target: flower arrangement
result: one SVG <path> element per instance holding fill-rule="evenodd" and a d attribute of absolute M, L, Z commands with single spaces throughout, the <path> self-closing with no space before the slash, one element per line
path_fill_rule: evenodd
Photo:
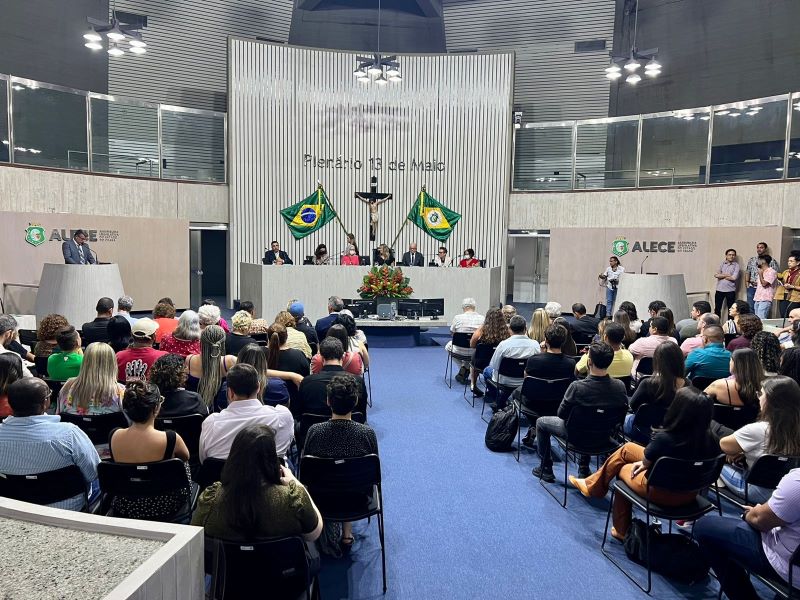
<path fill-rule="evenodd" d="M 393 268 L 385 265 L 383 266 L 373 266 L 369 273 L 364 276 L 362 284 L 357 291 L 363 299 L 378 297 L 397 298 L 407 298 L 413 293 L 413 289 L 409 285 L 409 278 L 405 276 L 400 268 Z"/>

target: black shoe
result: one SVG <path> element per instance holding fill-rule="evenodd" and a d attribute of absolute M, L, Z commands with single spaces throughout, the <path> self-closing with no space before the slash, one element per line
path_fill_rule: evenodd
<path fill-rule="evenodd" d="M 501 409 L 494 403 L 492 403 L 488 406 L 491 408 L 493 414 L 499 411 Z"/>
<path fill-rule="evenodd" d="M 555 483 L 555 477 L 553 473 L 552 468 L 544 468 L 540 465 L 532 469 L 532 474 L 536 477 L 548 483 Z"/>
<path fill-rule="evenodd" d="M 459 373 L 455 375 L 455 380 L 459 383 L 463 385 L 466 385 L 466 379 L 464 375 L 460 372 Z"/>
<path fill-rule="evenodd" d="M 529 432 L 522 438 L 521 443 L 528 448 L 535 449 L 535 435 L 530 429 Z"/>
<path fill-rule="evenodd" d="M 473 388 L 472 389 L 472 393 L 476 398 L 480 398 L 484 396 L 484 392 L 477 387 Z"/>
<path fill-rule="evenodd" d="M 579 467 L 578 472 L 578 478 L 583 479 L 587 478 L 588 477 L 592 474 L 590 469 L 587 465 L 587 467 Z"/>

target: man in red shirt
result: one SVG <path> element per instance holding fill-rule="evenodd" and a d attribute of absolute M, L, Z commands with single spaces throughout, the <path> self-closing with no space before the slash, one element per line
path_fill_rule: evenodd
<path fill-rule="evenodd" d="M 158 358 L 167 354 L 167 352 L 157 350 L 153 348 L 156 332 L 160 326 L 151 318 L 140 318 L 132 326 L 133 342 L 128 348 L 117 353 L 116 357 L 118 366 L 118 381 L 125 383 L 132 380 L 148 380 L 152 365 Z"/>

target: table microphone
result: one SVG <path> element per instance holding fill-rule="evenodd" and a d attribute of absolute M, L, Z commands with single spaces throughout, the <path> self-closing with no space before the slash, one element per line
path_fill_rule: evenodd
<path fill-rule="evenodd" d="M 646 261 L 649 257 L 649 255 L 647 255 L 643 260 L 640 266 L 640 274 L 643 274 L 643 266 Z"/>

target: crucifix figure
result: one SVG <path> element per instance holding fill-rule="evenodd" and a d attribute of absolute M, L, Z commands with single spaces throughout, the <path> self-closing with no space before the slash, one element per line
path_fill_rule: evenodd
<path fill-rule="evenodd" d="M 356 192 L 355 197 L 360 200 L 367 203 L 370 213 L 369 238 L 371 242 L 376 240 L 378 225 L 378 206 L 383 203 L 392 199 L 392 193 L 377 193 L 377 176 L 372 176 L 370 182 L 370 192 Z"/>

